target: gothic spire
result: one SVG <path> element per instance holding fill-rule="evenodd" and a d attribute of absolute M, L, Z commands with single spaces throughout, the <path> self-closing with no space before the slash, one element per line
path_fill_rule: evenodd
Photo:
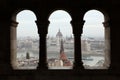
<path fill-rule="evenodd" d="M 60 58 L 63 62 L 63 66 L 71 66 L 72 64 L 71 63 L 67 58 L 67 57 L 64 52 L 63 39 L 61 39 L 61 40 L 60 53 Z"/>
<path fill-rule="evenodd" d="M 61 45 L 60 50 L 60 54 L 64 52 L 63 40 L 62 38 L 61 41 Z"/>
<path fill-rule="evenodd" d="M 67 57 L 64 52 L 63 42 L 62 38 L 61 40 L 60 51 L 60 59 L 63 61 L 67 60 Z"/>

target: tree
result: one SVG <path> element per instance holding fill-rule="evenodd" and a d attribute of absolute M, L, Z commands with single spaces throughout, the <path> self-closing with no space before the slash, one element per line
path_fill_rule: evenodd
<path fill-rule="evenodd" d="M 30 55 L 28 51 L 26 54 L 26 59 L 30 59 Z"/>

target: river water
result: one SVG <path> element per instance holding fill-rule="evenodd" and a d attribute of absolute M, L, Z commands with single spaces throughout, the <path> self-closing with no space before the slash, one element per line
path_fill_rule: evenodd
<path fill-rule="evenodd" d="M 96 64 L 100 61 L 104 61 L 104 56 L 88 56 L 84 58 L 82 58 L 83 64 L 84 65 L 94 66 L 98 66 L 100 64 Z M 21 52 L 17 53 L 17 58 L 27 57 L 26 56 L 26 52 Z M 30 52 L 29 51 L 30 57 L 36 57 L 38 59 L 39 58 L 39 54 L 38 53 L 34 53 Z M 59 58 L 59 55 L 57 54 L 53 55 L 55 54 L 49 54 L 47 58 L 50 58 L 48 59 L 53 58 Z M 69 55 L 68 59 L 72 62 L 74 62 L 74 60 L 73 55 Z"/>

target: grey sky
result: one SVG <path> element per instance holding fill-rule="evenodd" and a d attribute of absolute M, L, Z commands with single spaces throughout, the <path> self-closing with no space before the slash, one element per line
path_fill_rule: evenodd
<path fill-rule="evenodd" d="M 34 13 L 33 12 L 28 10 L 25 10 L 21 12 L 17 15 L 17 22 L 19 22 L 17 29 L 17 36 L 20 37 L 33 36 L 37 37 L 38 35 L 37 31 L 38 33 L 37 27 L 35 21 L 36 21 L 36 17 Z"/>
<path fill-rule="evenodd" d="M 84 16 L 85 24 L 84 22 L 83 31 L 83 35 L 82 33 L 83 36 L 92 37 L 104 37 L 104 27 L 102 23 L 104 22 L 104 17 L 102 13 L 96 10 L 91 10 L 87 12 Z"/>
<path fill-rule="evenodd" d="M 48 35 L 51 36 L 55 36 L 59 29 L 60 29 L 60 30 L 64 36 L 71 36 L 72 34 L 72 27 L 70 23 L 71 19 L 70 15 L 66 12 L 61 10 L 59 10 L 54 12 L 50 15 L 49 19 L 50 23 L 48 30 Z"/>
<path fill-rule="evenodd" d="M 65 36 L 71 36 L 72 34 L 72 27 L 70 23 L 71 19 L 72 20 L 70 16 L 67 12 L 60 10 L 58 10 L 54 12 L 50 15 L 49 20 L 50 22 L 48 30 L 48 35 L 51 36 L 55 36 L 59 29 L 61 30 L 61 31 L 64 35 Z M 104 36 L 104 28 L 102 24 L 103 21 L 104 23 L 104 18 L 102 13 L 98 11 L 94 10 L 90 10 L 92 11 L 87 12 L 84 17 L 85 22 L 86 21 L 84 25 L 83 31 L 84 31 L 82 35 L 92 37 L 100 36 L 100 37 Z M 37 27 L 35 22 L 36 18 L 35 14 L 31 11 L 25 10 L 21 12 L 17 15 L 17 22 L 19 22 L 17 29 L 17 34 L 18 38 L 20 36 L 38 36 L 37 31 Z"/>

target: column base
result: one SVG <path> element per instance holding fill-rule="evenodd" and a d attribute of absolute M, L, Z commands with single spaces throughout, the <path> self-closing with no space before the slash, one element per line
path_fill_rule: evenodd
<path fill-rule="evenodd" d="M 77 63 L 75 61 L 73 68 L 75 70 L 83 70 L 84 68 L 82 64 L 84 64 L 82 62 L 80 63 L 81 62 Z"/>
<path fill-rule="evenodd" d="M 0 70 L 2 74 L 8 74 L 12 72 L 13 70 L 12 66 L 9 64 L 1 63 L 0 66 Z"/>
<path fill-rule="evenodd" d="M 42 64 L 38 63 L 37 71 L 38 70 L 47 70 L 48 68 L 47 63 Z"/>

